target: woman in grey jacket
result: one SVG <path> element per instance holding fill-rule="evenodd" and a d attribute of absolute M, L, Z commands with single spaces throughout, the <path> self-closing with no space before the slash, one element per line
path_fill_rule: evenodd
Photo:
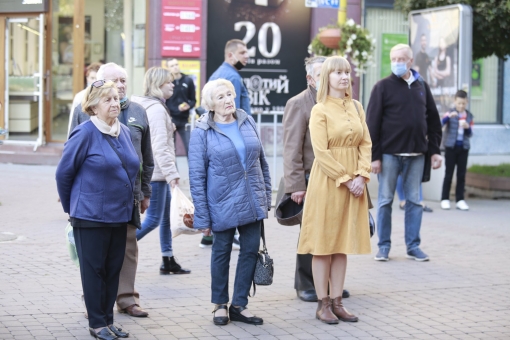
<path fill-rule="evenodd" d="M 194 229 L 212 229 L 214 236 L 211 259 L 212 293 L 212 301 L 215 305 L 213 321 L 217 325 L 226 325 L 230 319 L 227 315 L 229 266 L 232 244 L 236 228 L 240 235 L 240 250 L 235 279 L 233 300 L 228 311 L 231 320 L 259 325 L 263 323 L 262 319 L 254 316 L 247 309 L 249 291 L 252 283 L 259 249 L 261 232 L 261 221 L 267 217 L 271 204 L 271 184 L 269 169 L 261 142 L 258 136 L 254 120 L 242 110 L 236 109 L 234 99 L 236 94 L 232 83 L 224 79 L 217 79 L 206 84 L 202 92 L 202 103 L 209 111 L 202 116 L 191 136 L 189 158 L 191 192 L 195 206 Z"/>
<path fill-rule="evenodd" d="M 160 243 L 162 255 L 162 263 L 160 269 L 160 274 L 189 274 L 190 270 L 184 269 L 177 263 L 173 255 L 172 242 L 172 235 L 170 227 L 170 204 L 171 200 L 170 185 L 172 189 L 178 185 L 180 176 L 177 170 L 175 162 L 175 151 L 173 139 L 174 129 L 165 101 L 172 96 L 174 85 L 172 84 L 173 78 L 169 71 L 160 67 L 153 67 L 146 71 L 143 85 L 145 97 L 132 96 L 132 102 L 142 105 L 147 113 L 151 135 L 151 142 L 154 160 L 154 170 L 151 181 L 152 193 L 146 218 L 143 222 L 141 230 L 137 230 L 136 236 L 138 241 L 160 225 Z"/>

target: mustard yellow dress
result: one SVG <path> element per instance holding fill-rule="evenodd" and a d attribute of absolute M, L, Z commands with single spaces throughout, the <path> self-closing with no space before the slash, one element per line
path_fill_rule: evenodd
<path fill-rule="evenodd" d="M 309 124 L 311 139 L 315 157 L 311 172 L 304 205 L 303 218 L 297 254 L 329 255 L 338 253 L 349 254 L 366 254 L 371 253 L 368 212 L 368 201 L 366 189 L 362 197 L 356 198 L 343 183 L 354 178 L 358 175 L 370 180 L 371 162 L 371 141 L 365 118 L 365 113 L 360 103 L 356 102 L 359 112 L 357 111 L 353 100 L 328 97 L 325 103 L 318 103 L 313 107 Z"/>

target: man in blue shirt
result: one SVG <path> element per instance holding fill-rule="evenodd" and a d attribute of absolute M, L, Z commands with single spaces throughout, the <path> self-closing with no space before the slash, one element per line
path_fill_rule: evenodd
<path fill-rule="evenodd" d="M 209 81 L 221 78 L 229 80 L 234 86 L 236 94 L 235 103 L 237 108 L 244 110 L 247 114 L 251 115 L 250 102 L 249 94 L 239 72 L 247 64 L 249 57 L 246 45 L 242 40 L 232 39 L 227 42 L 225 48 L 225 60 L 219 68 L 213 73 L 209 79 Z"/>

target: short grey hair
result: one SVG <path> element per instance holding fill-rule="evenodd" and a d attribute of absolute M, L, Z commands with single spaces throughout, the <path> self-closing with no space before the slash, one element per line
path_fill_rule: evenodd
<path fill-rule="evenodd" d="M 204 109 L 212 111 L 214 110 L 214 102 L 213 100 L 214 92 L 218 87 L 222 86 L 226 86 L 233 94 L 234 98 L 236 97 L 236 93 L 233 84 L 229 81 L 225 79 L 218 79 L 207 82 L 202 90 L 202 96 L 201 105 Z"/>
<path fill-rule="evenodd" d="M 394 46 L 393 46 L 390 51 L 390 55 L 395 51 L 405 49 L 407 52 L 408 57 L 411 59 L 413 58 L 413 52 L 410 46 L 406 44 L 398 44 Z"/>
<path fill-rule="evenodd" d="M 125 69 L 121 66 L 115 63 L 111 62 L 106 64 L 105 64 L 100 67 L 96 74 L 97 80 L 106 80 L 104 77 L 105 70 L 109 68 L 116 68 L 122 71 L 125 75 L 125 76 L 127 80 L 128 76 L 126 69 Z"/>
<path fill-rule="evenodd" d="M 308 75 L 312 76 L 313 74 L 313 68 L 314 64 L 320 63 L 324 63 L 324 62 L 326 59 L 326 57 L 322 56 L 314 56 L 316 57 L 305 58 L 305 61 L 306 75 Z"/>

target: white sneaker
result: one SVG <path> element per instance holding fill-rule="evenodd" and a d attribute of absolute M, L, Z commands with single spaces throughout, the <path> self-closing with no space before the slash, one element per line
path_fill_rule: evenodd
<path fill-rule="evenodd" d="M 450 210 L 450 201 L 448 200 L 442 200 L 441 203 L 441 209 L 446 210 Z"/>
<path fill-rule="evenodd" d="M 461 200 L 456 203 L 456 208 L 463 211 L 467 211 L 469 210 L 469 206 L 467 204 L 464 200 Z"/>

